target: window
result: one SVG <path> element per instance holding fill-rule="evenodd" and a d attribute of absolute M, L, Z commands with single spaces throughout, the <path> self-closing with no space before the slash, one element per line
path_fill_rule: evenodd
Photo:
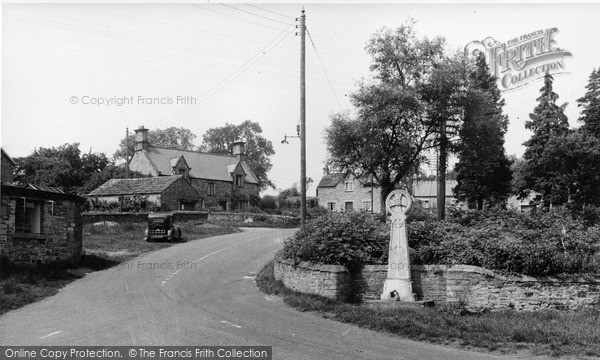
<path fill-rule="evenodd" d="M 363 200 L 362 203 L 362 210 L 367 211 L 372 211 L 372 202 L 369 200 Z"/>
<path fill-rule="evenodd" d="M 213 183 L 209 183 L 208 186 L 208 191 L 209 195 L 215 195 L 215 184 Z"/>
<path fill-rule="evenodd" d="M 242 186 L 243 182 L 242 184 L 242 175 L 236 175 L 235 180 L 235 185 L 238 186 Z"/>
<path fill-rule="evenodd" d="M 24 233 L 41 234 L 43 221 L 42 222 L 43 207 L 44 203 L 23 198 L 21 198 L 16 201 L 15 218 L 15 232 L 20 233 Z"/>
<path fill-rule="evenodd" d="M 335 210 L 335 204 L 337 203 L 333 202 L 328 202 L 327 205 L 328 210 L 333 211 Z"/>
<path fill-rule="evenodd" d="M 349 201 L 347 202 L 345 202 L 345 210 L 348 211 L 352 211 L 353 209 L 353 202 Z"/>
<path fill-rule="evenodd" d="M 240 210 L 245 210 L 249 208 L 249 201 L 245 200 L 240 200 L 239 202 L 238 200 L 237 209 Z"/>
<path fill-rule="evenodd" d="M 345 191 L 350 192 L 354 191 L 353 190 L 353 182 L 351 181 L 345 181 Z"/>

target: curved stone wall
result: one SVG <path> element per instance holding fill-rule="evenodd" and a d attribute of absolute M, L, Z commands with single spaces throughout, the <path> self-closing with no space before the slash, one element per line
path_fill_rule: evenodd
<path fill-rule="evenodd" d="M 480 267 L 463 265 L 419 265 L 411 267 L 412 287 L 417 299 L 466 305 L 475 310 L 487 309 L 496 310 L 511 308 L 518 310 L 537 310 L 547 308 L 566 310 L 575 310 L 589 306 L 600 306 L 600 279 L 580 279 L 564 280 L 546 277 L 540 278 L 525 276 L 503 275 Z M 379 299 L 387 273 L 387 265 L 369 265 L 364 267 L 359 279 L 362 286 L 355 287 L 356 279 L 352 279 L 345 267 L 337 265 L 318 265 L 307 263 L 294 264 L 291 260 L 276 259 L 274 266 L 275 278 L 282 281 L 287 287 L 300 292 L 315 294 L 331 298 L 341 298 L 349 291 L 360 291 L 365 299 Z"/>

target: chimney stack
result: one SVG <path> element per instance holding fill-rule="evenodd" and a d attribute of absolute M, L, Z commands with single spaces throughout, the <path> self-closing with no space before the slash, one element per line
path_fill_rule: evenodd
<path fill-rule="evenodd" d="M 141 128 L 136 129 L 135 132 L 135 149 L 136 153 L 137 151 L 146 150 L 149 145 L 148 138 L 148 129 L 145 129 L 143 125 L 139 127 Z"/>
<path fill-rule="evenodd" d="M 323 176 L 328 176 L 329 174 L 329 167 L 326 165 L 323 169 Z"/>
<path fill-rule="evenodd" d="M 237 157 L 239 161 L 241 161 L 245 159 L 245 142 L 241 140 L 239 140 L 233 143 L 233 155 Z"/>

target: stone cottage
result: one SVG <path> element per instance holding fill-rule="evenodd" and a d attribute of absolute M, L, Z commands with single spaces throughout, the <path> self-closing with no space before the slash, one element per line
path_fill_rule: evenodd
<path fill-rule="evenodd" d="M 199 207 L 201 207 L 199 194 L 185 179 L 182 175 L 167 176 L 146 178 L 124 179 L 111 179 L 87 195 L 88 200 L 92 200 L 95 202 L 120 203 L 124 200 L 128 200 L 135 195 L 146 198 L 146 200 L 155 204 L 165 211 L 182 210 L 195 210 Z"/>
<path fill-rule="evenodd" d="M 319 205 L 331 211 L 344 211 L 355 210 L 372 211 L 376 213 L 380 212 L 382 208 L 380 195 L 381 191 L 377 183 L 368 176 L 358 178 L 351 174 L 335 173 L 330 173 L 326 167 L 322 178 L 317 187 L 317 194 Z M 436 201 L 437 195 L 437 180 L 413 180 L 411 193 L 415 201 L 419 201 L 424 208 L 429 208 L 434 209 L 437 205 Z M 445 201 L 446 205 L 454 204 L 458 204 L 458 200 L 454 197 L 452 189 L 457 185 L 455 180 L 446 180 L 446 196 Z"/>
<path fill-rule="evenodd" d="M 129 164 L 131 170 L 156 177 L 179 175 L 183 176 L 197 192 L 200 197 L 198 208 L 213 207 L 219 207 L 225 210 L 246 209 L 250 206 L 250 199 L 254 196 L 259 197 L 258 179 L 245 160 L 245 142 L 236 142 L 233 147 L 233 156 L 169 149 L 152 146 L 148 140 L 148 130 L 142 126 L 135 131 L 135 152 Z"/>
<path fill-rule="evenodd" d="M 376 213 L 381 212 L 380 189 L 369 177 L 358 178 L 350 174 L 346 175 L 341 173 L 330 173 L 326 167 L 322 178 L 317 187 L 317 196 L 319 204 L 329 210 L 334 211 L 346 211 L 357 210 L 372 211 Z"/>
<path fill-rule="evenodd" d="M 13 263 L 27 265 L 55 263 L 69 263 L 74 264 L 79 262 L 82 252 L 82 224 L 81 209 L 86 199 L 75 195 L 64 193 L 59 189 L 28 184 L 24 185 L 14 185 L 12 175 L 15 162 L 2 150 L 2 181 L 0 189 L 0 257 Z"/>

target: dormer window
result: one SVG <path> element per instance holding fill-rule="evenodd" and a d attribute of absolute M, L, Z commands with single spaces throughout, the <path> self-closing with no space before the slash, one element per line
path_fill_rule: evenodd
<path fill-rule="evenodd" d="M 236 175 L 235 178 L 235 185 L 238 186 L 242 186 L 243 184 L 243 176 L 241 175 Z"/>

